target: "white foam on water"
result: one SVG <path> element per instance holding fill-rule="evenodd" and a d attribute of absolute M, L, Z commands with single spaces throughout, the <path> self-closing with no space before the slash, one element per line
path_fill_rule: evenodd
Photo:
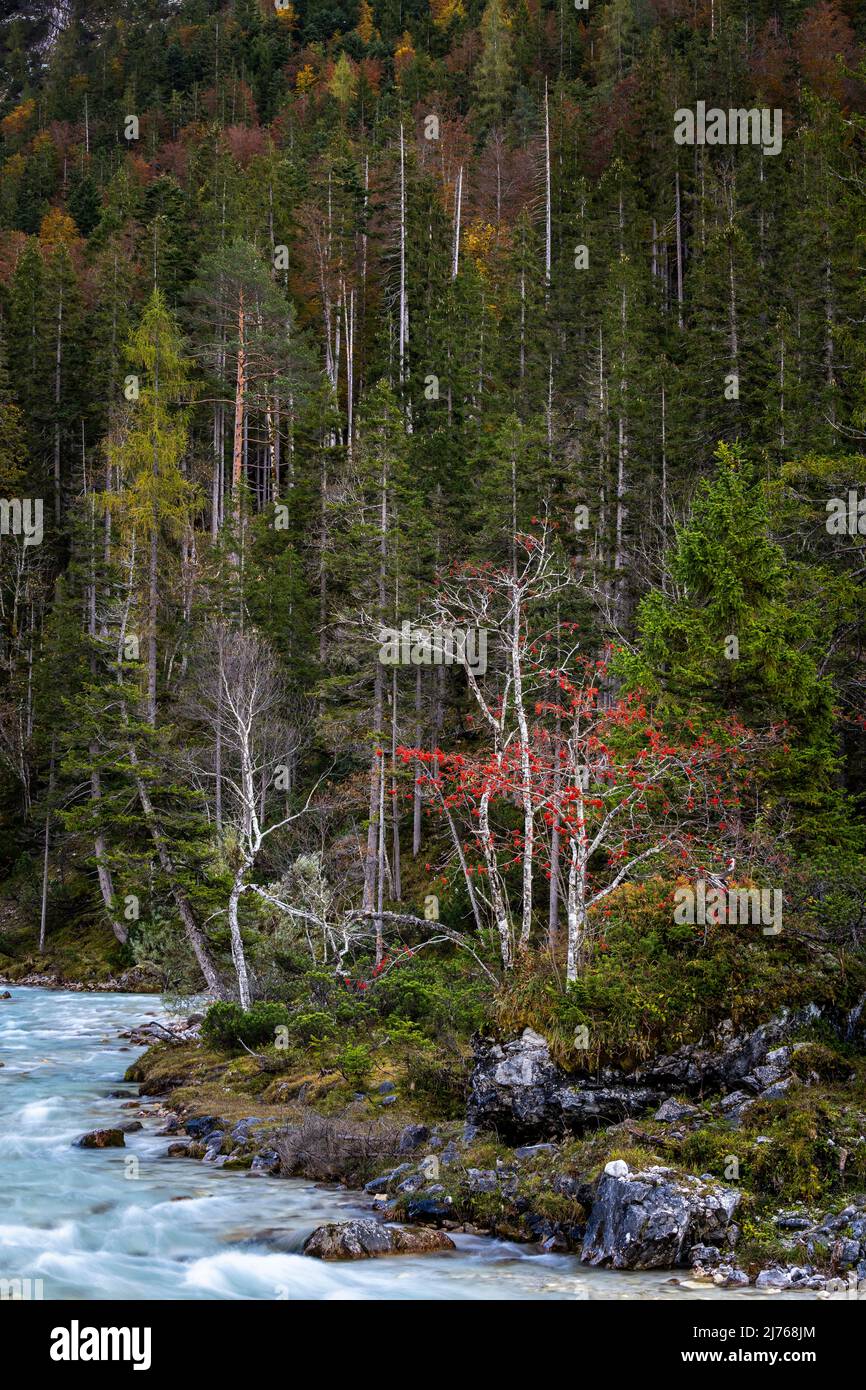
<path fill-rule="evenodd" d="M 164 1155 L 170 1138 L 156 1136 L 161 1119 L 144 1119 L 144 1129 L 128 1135 L 124 1149 L 82 1150 L 72 1144 L 86 1130 L 112 1126 L 131 1115 L 103 1093 L 120 1088 L 124 1071 L 142 1050 L 115 1043 L 117 1032 L 160 1012 L 137 995 L 89 995 L 14 987 L 9 1013 L 0 1008 L 0 1055 L 7 1064 L 0 1072 L 0 1216 L 0 1278 L 43 1277 L 45 1299 L 202 1299 L 441 1300 L 719 1297 L 711 1285 L 692 1290 L 672 1283 L 668 1272 L 629 1274 L 584 1269 L 574 1256 L 531 1254 L 526 1247 L 459 1235 L 455 1253 L 330 1263 L 289 1252 L 318 1224 L 365 1214 L 349 1194 L 299 1181 L 255 1178 Z"/>

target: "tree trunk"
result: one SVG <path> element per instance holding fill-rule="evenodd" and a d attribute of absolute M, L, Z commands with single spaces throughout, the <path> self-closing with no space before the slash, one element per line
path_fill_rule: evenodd
<path fill-rule="evenodd" d="M 413 857 L 417 857 L 421 846 L 422 806 L 422 785 L 423 765 L 416 761 L 414 765 L 413 809 L 413 834 L 412 849 Z M 416 667 L 415 691 L 415 746 L 420 749 L 421 745 L 422 683 L 421 665 Z"/>
<path fill-rule="evenodd" d="M 240 1007 L 245 1011 L 249 1010 L 251 1001 L 248 975 L 240 928 L 238 908 L 239 900 L 243 890 L 243 884 L 246 867 L 235 875 L 230 895 L 228 911 L 231 941 L 231 951 L 237 977 Z"/>
<path fill-rule="evenodd" d="M 125 925 L 117 916 L 113 880 L 110 868 L 107 862 L 107 849 L 105 837 L 101 829 L 97 829 L 95 836 L 94 843 L 98 880 L 101 894 L 106 912 L 115 937 L 122 944 L 126 944 L 128 937 L 128 931 Z M 99 806 L 101 799 L 101 781 L 97 767 L 92 766 L 90 779 L 91 787 L 91 801 L 95 808 Z M 98 755 L 95 745 L 91 745 L 89 752 L 92 762 Z"/>
<path fill-rule="evenodd" d="M 461 225 L 462 199 L 463 169 L 461 164 L 458 174 L 455 189 L 453 245 L 451 279 L 456 280 L 459 267 L 459 256 Z"/>
<path fill-rule="evenodd" d="M 576 840 L 572 840 L 569 873 L 567 913 L 568 923 L 568 938 L 566 980 L 570 983 L 576 982 L 579 964 L 582 958 L 586 929 L 585 885 L 583 879 L 583 868 L 580 849 Z"/>
<path fill-rule="evenodd" d="M 238 339 L 232 467 L 232 480 L 234 495 L 234 503 L 236 514 L 239 508 L 239 486 L 241 481 L 243 465 L 245 432 L 246 366 L 245 337 L 245 311 L 243 289 L 239 291 L 238 314 Z"/>
<path fill-rule="evenodd" d="M 399 902 L 402 898 L 399 800 L 396 768 L 398 688 L 396 666 L 392 674 L 391 773 L 392 827 L 392 895 L 394 900 Z"/>
<path fill-rule="evenodd" d="M 377 881 L 377 905 L 375 963 L 377 967 L 381 965 L 384 954 L 383 923 L 385 864 L 385 812 L 384 803 L 385 781 L 385 762 L 383 753 L 379 760 L 380 766 L 378 815 L 378 836 L 376 861 Z"/>
<path fill-rule="evenodd" d="M 555 953 L 558 941 L 559 927 L 559 872 L 560 850 L 559 810 L 561 783 L 561 762 L 560 758 L 561 740 L 561 716 L 557 713 L 554 738 L 553 803 L 554 815 L 551 835 L 549 908 L 548 915 L 548 945 L 551 956 Z"/>
<path fill-rule="evenodd" d="M 482 851 L 484 855 L 497 933 L 499 938 L 501 959 L 505 969 L 510 968 L 512 961 L 511 935 L 505 899 L 501 889 L 498 866 L 495 855 L 489 821 L 489 793 L 485 792 L 481 796 L 479 804 L 479 828 Z"/>
<path fill-rule="evenodd" d="M 40 919 L 39 950 L 40 954 L 44 954 L 46 935 L 48 888 L 51 812 L 50 808 L 46 811 L 44 832 L 43 865 Z M 56 736 L 52 735 L 49 777 L 49 799 L 53 791 L 54 781 Z"/>
<path fill-rule="evenodd" d="M 54 436 L 54 502 L 55 522 L 59 528 L 61 517 L 61 445 L 60 412 L 62 374 L 62 335 L 63 313 L 63 286 L 61 283 L 59 290 L 56 331 L 55 366 L 54 399 L 55 413 Z"/>
<path fill-rule="evenodd" d="M 159 474 L 159 447 L 157 429 L 153 425 L 152 472 L 154 483 L 149 555 L 148 578 L 147 686 L 147 722 L 155 728 L 157 707 L 157 624 L 158 602 L 158 542 L 159 514 L 157 496 L 157 481 Z M 159 372 L 159 357 L 157 352 L 154 367 L 154 394 L 158 406 L 160 385 Z"/>
<path fill-rule="evenodd" d="M 675 176 L 675 220 L 676 254 L 677 300 L 678 328 L 683 329 L 683 244 L 680 181 L 678 167 Z"/>
<path fill-rule="evenodd" d="M 186 893 L 180 881 L 169 850 L 166 836 L 152 803 L 140 769 L 135 748 L 130 745 L 129 756 L 137 791 L 145 821 L 157 852 L 160 864 L 167 880 L 186 935 L 209 989 L 216 999 L 224 999 L 226 994 L 225 988 L 202 931 L 197 923 Z"/>

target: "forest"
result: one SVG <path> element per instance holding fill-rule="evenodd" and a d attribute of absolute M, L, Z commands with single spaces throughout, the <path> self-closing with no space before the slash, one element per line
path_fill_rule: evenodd
<path fill-rule="evenodd" d="M 216 1054 L 318 1076 L 328 1114 L 386 1073 L 436 1116 L 462 1114 L 474 1037 L 541 1033 L 557 1066 L 634 1068 L 728 1027 L 752 1029 L 785 1011 L 818 1010 L 822 1020 L 803 1035 L 819 1079 L 800 1106 L 779 1108 L 775 1164 L 754 1164 L 754 1195 L 808 1200 L 866 1182 L 866 1146 L 840 1134 L 863 1120 L 866 978 L 866 559 L 866 11 L 850 0 L 9 0 L 0 23 L 0 967 L 4 980 L 107 985 L 211 1002 L 202 1034 Z M 712 1173 L 732 1140 L 699 1134 L 678 1159 Z"/>

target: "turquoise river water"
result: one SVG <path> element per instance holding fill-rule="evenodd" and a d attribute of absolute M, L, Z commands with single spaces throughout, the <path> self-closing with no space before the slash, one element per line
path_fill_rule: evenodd
<path fill-rule="evenodd" d="M 12 997 L 0 1005 L 0 1280 L 30 1279 L 45 1299 L 387 1299 L 595 1299 L 744 1298 L 666 1272 L 628 1273 L 588 1270 L 573 1256 L 536 1253 L 522 1246 L 457 1234 L 457 1252 L 420 1258 L 400 1257 L 334 1265 L 301 1256 L 302 1241 L 322 1220 L 347 1219 L 362 1209 L 351 1194 L 305 1182 L 227 1173 L 197 1162 L 165 1157 L 168 1139 L 155 1135 L 163 1121 L 145 1118 L 143 1131 L 127 1135 L 125 1150 L 85 1151 L 72 1146 L 80 1133 L 136 1116 L 108 1092 L 121 1090 L 132 1100 L 139 1088 L 122 1083 L 123 1072 L 138 1053 L 119 1037 L 119 1031 L 163 1013 L 159 1001 L 140 995 L 78 993 L 12 986 Z"/>

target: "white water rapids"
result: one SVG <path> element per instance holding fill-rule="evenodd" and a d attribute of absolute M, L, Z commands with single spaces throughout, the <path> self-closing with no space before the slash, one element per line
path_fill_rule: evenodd
<path fill-rule="evenodd" d="M 168 1139 L 155 1135 L 163 1121 L 145 1118 L 143 1130 L 126 1136 L 126 1149 L 88 1151 L 73 1147 L 73 1140 L 85 1131 L 136 1117 L 108 1092 L 122 1090 L 135 1099 L 139 1088 L 122 1084 L 124 1070 L 139 1053 L 117 1036 L 120 1030 L 161 1014 L 159 1002 L 141 995 L 95 994 L 12 987 L 12 999 L 0 1002 L 0 1278 L 40 1280 L 44 1299 L 367 1299 L 668 1299 L 747 1296 L 697 1284 L 685 1274 L 608 1272 L 585 1268 L 575 1256 L 540 1254 L 518 1245 L 457 1234 L 457 1252 L 416 1258 L 403 1256 L 341 1264 L 323 1263 L 299 1254 L 305 1236 L 324 1220 L 347 1219 L 363 1210 L 353 1195 L 305 1182 L 221 1171 L 195 1161 L 165 1158 Z"/>

